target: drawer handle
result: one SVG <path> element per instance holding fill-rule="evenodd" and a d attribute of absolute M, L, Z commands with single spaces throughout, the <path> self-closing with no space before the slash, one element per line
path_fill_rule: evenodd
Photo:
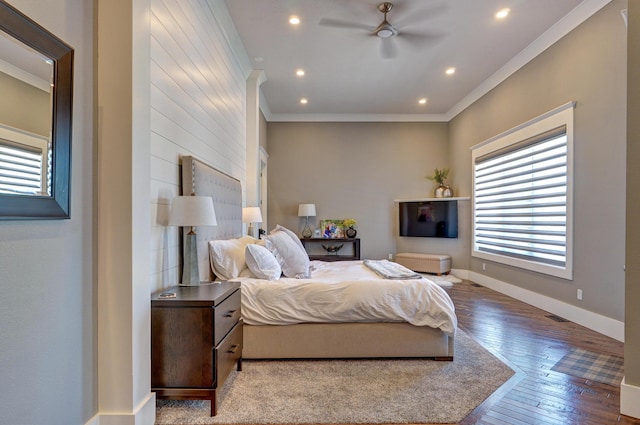
<path fill-rule="evenodd" d="M 238 310 L 232 310 L 228 312 L 225 316 L 226 317 L 233 317 L 237 311 Z"/>
<path fill-rule="evenodd" d="M 239 345 L 232 345 L 228 351 L 228 353 L 230 353 L 235 354 L 239 347 Z"/>

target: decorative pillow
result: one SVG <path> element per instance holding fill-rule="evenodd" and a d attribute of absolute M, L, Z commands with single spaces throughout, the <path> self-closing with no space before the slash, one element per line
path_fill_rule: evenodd
<path fill-rule="evenodd" d="M 280 265 L 273 254 L 266 248 L 257 244 L 250 244 L 246 246 L 245 251 L 246 262 L 249 269 L 255 277 L 272 281 L 281 278 L 282 270 Z"/>
<path fill-rule="evenodd" d="M 266 247 L 275 257 L 280 265 L 285 276 L 291 278 L 308 278 L 310 262 L 306 251 L 298 245 L 288 233 L 284 231 L 274 231 L 264 238 Z"/>
<path fill-rule="evenodd" d="M 282 231 L 288 234 L 292 239 L 306 255 L 306 251 L 302 243 L 299 238 L 294 232 L 287 228 L 278 224 L 270 233 L 274 233 L 280 231 Z"/>
<path fill-rule="evenodd" d="M 209 250 L 211 266 L 216 276 L 223 280 L 227 280 L 235 278 L 239 276 L 240 272 L 247 267 L 245 256 L 245 246 L 255 243 L 255 239 L 249 236 L 244 236 L 240 238 L 224 240 L 215 240 L 209 242 Z"/>

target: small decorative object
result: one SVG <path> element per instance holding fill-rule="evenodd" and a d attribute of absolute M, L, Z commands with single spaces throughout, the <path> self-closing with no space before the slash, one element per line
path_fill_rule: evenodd
<path fill-rule="evenodd" d="M 434 191 L 434 195 L 436 198 L 451 197 L 453 196 L 453 192 L 451 188 L 446 184 L 446 179 L 449 173 L 449 169 L 447 168 L 440 169 L 436 168 L 432 176 L 426 176 L 425 178 L 433 181 L 438 184 Z"/>
<path fill-rule="evenodd" d="M 354 227 L 356 223 L 356 220 L 351 218 L 343 220 L 343 225 L 345 228 L 345 235 L 349 238 L 355 238 L 357 234 L 357 230 Z"/>
<path fill-rule="evenodd" d="M 329 245 L 321 244 L 322 248 L 326 250 L 329 254 L 332 254 L 337 255 L 338 251 L 342 248 L 344 244 L 336 245 Z"/>
<path fill-rule="evenodd" d="M 322 220 L 321 223 L 322 234 L 322 238 L 334 239 L 337 238 L 344 238 L 345 233 L 344 232 L 344 227 L 343 220 Z"/>

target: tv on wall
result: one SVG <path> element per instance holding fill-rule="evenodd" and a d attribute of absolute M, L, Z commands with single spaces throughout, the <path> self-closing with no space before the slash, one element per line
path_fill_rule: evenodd
<path fill-rule="evenodd" d="M 399 236 L 418 237 L 451 238 L 458 238 L 458 215 L 457 200 L 445 200 L 441 201 L 415 201 L 399 202 Z"/>

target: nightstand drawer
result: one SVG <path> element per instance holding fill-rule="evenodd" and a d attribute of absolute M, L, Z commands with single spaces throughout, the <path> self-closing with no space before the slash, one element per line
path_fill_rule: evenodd
<path fill-rule="evenodd" d="M 223 383 L 236 364 L 241 358 L 242 354 L 243 332 L 243 325 L 241 319 L 239 322 L 223 340 L 215 350 L 217 375 L 217 382 L 219 387 Z"/>
<path fill-rule="evenodd" d="M 240 290 L 237 290 L 215 307 L 214 316 L 214 332 L 215 338 L 214 345 L 217 345 L 229 332 L 240 319 L 241 313 L 240 309 L 241 301 L 241 294 Z"/>

